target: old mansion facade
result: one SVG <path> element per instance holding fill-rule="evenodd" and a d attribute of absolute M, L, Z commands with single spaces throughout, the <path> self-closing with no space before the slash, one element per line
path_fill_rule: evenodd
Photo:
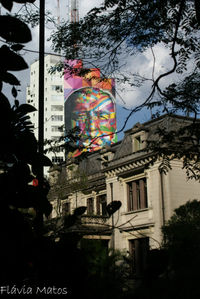
<path fill-rule="evenodd" d="M 166 174 L 160 173 L 159 168 L 160 162 L 158 158 L 152 165 L 148 163 L 153 159 L 154 153 L 146 150 L 147 145 L 147 141 L 154 133 L 157 127 L 162 126 L 175 126 L 188 123 L 189 119 L 180 116 L 165 115 L 142 124 L 138 123 L 131 129 L 125 132 L 123 140 L 109 147 L 93 153 L 77 164 L 73 159 L 69 161 L 61 167 L 50 172 L 50 177 L 52 188 L 50 192 L 50 198 L 54 208 L 52 213 L 52 217 L 58 217 L 64 214 L 72 213 L 76 207 L 83 206 L 88 208 L 81 218 L 81 224 L 78 229 L 82 232 L 84 238 L 95 239 L 100 239 L 106 241 L 110 247 L 124 251 L 134 253 L 141 260 L 146 248 L 154 249 L 160 248 L 162 241 L 162 235 L 161 228 L 172 215 L 175 208 L 176 208 L 190 200 L 196 199 L 200 201 L 200 186 L 198 182 L 194 180 L 188 180 L 185 172 L 182 168 L 182 162 L 177 159 L 171 162 L 172 169 Z M 113 201 L 121 201 L 121 206 L 114 214 L 109 217 L 105 206 Z M 74 230 L 78 228 L 74 226 Z"/>

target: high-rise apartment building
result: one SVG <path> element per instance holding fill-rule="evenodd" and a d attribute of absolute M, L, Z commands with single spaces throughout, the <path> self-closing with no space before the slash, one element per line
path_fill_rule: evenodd
<path fill-rule="evenodd" d="M 57 140 L 63 135 L 64 117 L 64 92 L 63 77 L 61 72 L 56 72 L 53 74 L 49 73 L 50 68 L 54 66 L 59 62 L 60 58 L 58 56 L 50 55 L 46 55 L 45 58 L 45 68 L 44 91 L 44 140 Z M 26 94 L 26 102 L 34 106 L 38 110 L 39 104 L 39 94 L 38 90 L 39 80 L 39 62 L 37 59 L 30 67 L 30 86 L 27 87 Z M 63 151 L 56 152 L 52 152 L 46 153 L 53 163 L 59 163 L 63 161 L 65 156 Z M 38 111 L 34 112 L 30 113 L 31 120 L 34 126 L 34 132 L 37 139 L 38 139 Z M 47 173 L 47 170 L 44 171 Z"/>

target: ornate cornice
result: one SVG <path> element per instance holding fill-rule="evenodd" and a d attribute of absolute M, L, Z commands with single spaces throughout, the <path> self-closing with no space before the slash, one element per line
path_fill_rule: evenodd
<path fill-rule="evenodd" d="M 105 169 L 104 170 L 105 174 L 107 178 L 109 177 L 116 176 L 120 176 L 132 173 L 132 172 L 136 172 L 140 169 L 143 169 L 147 167 L 150 163 L 155 155 L 151 153 L 152 154 L 144 154 L 139 157 L 134 157 L 134 155 L 129 155 L 129 159 L 127 162 L 127 159 L 120 159 L 119 158 L 118 163 L 114 163 L 110 166 Z"/>

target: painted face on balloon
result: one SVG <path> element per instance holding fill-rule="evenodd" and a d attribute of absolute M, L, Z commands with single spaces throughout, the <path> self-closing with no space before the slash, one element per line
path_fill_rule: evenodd
<path fill-rule="evenodd" d="M 116 126 L 115 107 L 113 97 L 109 92 L 100 89 L 88 87 L 86 87 L 74 92 L 68 99 L 65 106 L 65 116 L 71 115 L 70 120 L 66 118 L 66 124 L 67 130 L 77 126 L 80 128 L 84 147 L 86 147 L 88 151 L 92 151 L 100 149 L 102 146 L 109 145 L 116 142 Z M 69 110 L 71 112 L 69 115 Z"/>

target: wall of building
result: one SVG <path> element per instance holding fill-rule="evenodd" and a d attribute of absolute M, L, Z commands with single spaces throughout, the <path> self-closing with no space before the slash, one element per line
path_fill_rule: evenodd
<path fill-rule="evenodd" d="M 49 73 L 50 68 L 55 66 L 60 60 L 58 56 L 47 55 L 45 58 L 44 98 L 44 139 L 52 140 L 56 140 L 63 135 L 63 132 L 58 129 L 64 125 L 64 96 L 63 81 L 63 77 L 61 72 L 57 72 L 54 74 Z M 39 62 L 35 60 L 35 62 L 31 64 L 30 71 L 30 85 L 26 91 L 26 103 L 33 105 L 38 110 L 39 99 L 38 101 L 39 75 Z M 46 154 L 53 162 L 60 162 L 64 160 L 64 152 L 59 152 L 55 153 L 51 152 Z M 38 111 L 34 111 L 36 112 L 30 113 L 31 120 L 34 125 L 34 132 L 37 139 L 38 137 Z M 45 171 L 47 174 L 47 169 Z"/>
<path fill-rule="evenodd" d="M 159 170 L 160 161 L 158 160 L 152 165 L 148 163 L 152 160 L 153 154 L 143 150 L 144 142 L 138 147 L 138 142 L 146 139 L 148 134 L 151 133 L 151 127 L 148 131 L 144 126 L 138 126 L 126 132 L 124 139 L 119 143 L 90 155 L 76 167 L 84 171 L 88 178 L 88 182 L 87 193 L 77 192 L 66 192 L 66 199 L 70 204 L 71 214 L 77 206 L 87 206 L 87 198 L 94 198 L 93 214 L 88 215 L 87 211 L 82 217 L 84 225 L 95 225 L 99 222 L 99 228 L 110 228 L 110 233 L 106 235 L 104 233 L 84 235 L 87 238 L 100 238 L 109 240 L 109 246 L 126 252 L 146 249 L 144 247 L 148 245 L 150 249 L 156 249 L 161 247 L 162 241 L 162 233 L 161 228 L 171 217 L 175 209 L 184 204 L 189 200 L 197 199 L 200 200 L 200 186 L 198 181 L 192 180 L 188 180 L 181 160 L 175 160 L 171 161 L 171 165 L 172 169 L 165 174 L 161 174 Z M 107 204 L 109 204 L 113 201 L 120 201 L 122 205 L 114 214 L 106 218 L 101 215 L 97 215 L 97 197 L 101 194 L 106 194 Z M 135 192 L 135 185 L 140 204 L 137 203 L 139 208 L 135 208 L 135 203 L 130 207 L 131 192 Z M 154 128 L 156 128 L 156 119 L 153 123 Z M 144 199 L 147 193 L 147 203 Z M 65 166 L 67 170 L 70 164 Z M 72 178 L 70 173 L 70 179 Z"/>
<path fill-rule="evenodd" d="M 159 163 L 155 163 L 152 167 L 141 174 L 129 177 L 125 179 L 118 179 L 115 177 L 107 181 L 107 193 L 108 202 L 111 201 L 109 194 L 110 193 L 109 186 L 110 182 L 113 182 L 113 187 L 114 199 L 122 201 L 122 206 L 118 212 L 114 216 L 115 222 L 121 229 L 117 230 L 115 234 L 116 241 L 115 242 L 116 247 L 120 249 L 127 249 L 128 240 L 144 236 L 150 237 L 150 244 L 151 248 L 156 248 L 162 243 L 162 237 L 161 226 L 173 215 L 174 209 L 185 203 L 189 200 L 196 199 L 200 200 L 200 187 L 197 181 L 187 179 L 186 172 L 182 169 L 182 165 L 181 161 L 172 161 L 172 170 L 170 170 L 168 174 L 163 175 L 163 188 L 161 182 L 161 175 L 158 169 Z M 127 182 L 137 179 L 141 177 L 147 177 L 148 208 L 144 210 L 133 211 L 129 212 L 127 210 Z"/>
<path fill-rule="evenodd" d="M 120 178 L 117 176 L 110 177 L 106 179 L 106 189 L 99 191 L 95 191 L 95 188 L 91 193 L 85 194 L 81 192 L 73 192 L 68 195 L 65 201 L 70 202 L 70 209 L 72 214 L 76 207 L 83 206 L 87 206 L 87 199 L 92 197 L 94 202 L 93 215 L 97 215 L 97 196 L 104 194 L 106 194 L 108 205 L 112 200 L 121 201 L 122 205 L 120 209 L 115 213 L 106 221 L 106 225 L 110 225 L 111 228 L 114 223 L 115 230 L 114 235 L 115 238 L 114 243 L 115 248 L 126 251 L 129 250 L 129 240 L 135 239 L 146 236 L 150 238 L 150 245 L 151 249 L 160 247 L 162 240 L 161 226 L 172 216 L 174 209 L 185 203 L 189 200 L 196 199 L 200 199 L 200 188 L 199 183 L 195 181 L 187 180 L 186 174 L 181 165 L 181 161 L 172 161 L 172 170 L 170 170 L 168 174 L 163 175 L 163 184 L 161 184 L 161 175 L 158 169 L 159 164 L 158 162 L 148 169 L 141 173 L 136 175 L 132 175 L 125 178 Z M 135 211 L 128 211 L 127 200 L 127 183 L 144 177 L 146 178 L 147 186 L 148 207 L 147 208 Z M 58 211 L 57 203 L 54 201 L 54 208 L 53 217 L 60 216 L 56 214 L 56 208 Z M 113 190 L 113 196 L 112 198 L 111 185 Z"/>
<path fill-rule="evenodd" d="M 194 179 L 188 179 L 188 178 L 184 169 L 182 169 L 182 165 L 181 161 L 172 161 L 172 170 L 169 171 L 169 183 L 168 183 L 170 187 L 168 187 L 170 194 L 170 200 L 166 200 L 169 202 L 169 207 L 167 211 L 167 218 L 168 220 L 171 215 L 172 211 L 177 208 L 181 205 L 185 204 L 187 201 L 195 199 L 200 200 L 200 187 L 199 182 Z"/>

